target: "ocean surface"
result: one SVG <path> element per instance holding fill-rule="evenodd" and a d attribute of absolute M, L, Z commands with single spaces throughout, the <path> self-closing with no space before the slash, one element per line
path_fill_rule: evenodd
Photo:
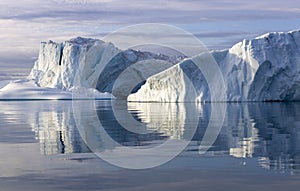
<path fill-rule="evenodd" d="M 300 184 L 300 103 L 207 103 L 203 104 L 181 103 L 128 103 L 120 101 L 99 100 L 95 101 L 0 101 L 0 191 L 71 190 L 116 190 L 120 191 L 151 190 L 161 191 L 194 190 L 267 190 L 299 190 Z"/>

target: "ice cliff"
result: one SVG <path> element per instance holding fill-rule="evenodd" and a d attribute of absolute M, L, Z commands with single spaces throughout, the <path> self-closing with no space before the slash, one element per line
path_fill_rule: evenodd
<path fill-rule="evenodd" d="M 228 50 L 218 51 L 212 51 L 211 54 L 214 58 L 219 66 L 223 76 L 226 88 L 226 100 L 212 100 L 215 101 L 296 101 L 300 100 L 300 30 L 283 33 L 270 33 L 263 35 L 251 40 L 244 40 L 238 43 Z M 147 79 L 146 83 L 136 93 L 132 94 L 128 97 L 128 101 L 156 101 L 160 102 L 207 101 L 211 101 L 211 97 L 207 82 L 204 76 L 194 63 L 191 57 L 166 70 Z M 187 94 L 196 94 L 191 96 Z"/>

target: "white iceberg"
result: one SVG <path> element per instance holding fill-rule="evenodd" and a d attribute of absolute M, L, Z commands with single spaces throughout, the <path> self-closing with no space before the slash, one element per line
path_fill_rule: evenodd
<path fill-rule="evenodd" d="M 156 63 L 156 71 L 162 71 L 176 63 L 183 58 L 171 56 L 171 57 L 160 54 L 155 54 L 148 52 L 143 52 L 132 50 L 127 50 L 123 51 L 117 48 L 111 43 L 107 43 L 96 39 L 78 37 L 61 43 L 57 43 L 52 41 L 41 43 L 38 59 L 35 63 L 27 79 L 10 82 L 4 82 L 0 83 L 0 99 L 87 99 L 91 98 L 104 99 L 118 97 L 126 98 L 131 92 L 132 86 L 128 80 L 118 81 L 117 86 L 114 86 L 116 79 L 130 66 L 141 61 L 148 60 L 154 60 Z M 150 70 L 144 71 L 145 67 L 133 67 L 130 74 L 136 74 L 137 80 L 144 81 L 149 76 L 158 73 Z M 171 63 L 170 65 L 166 66 L 164 62 Z M 115 96 L 110 95 L 113 91 Z"/>
<path fill-rule="evenodd" d="M 286 33 L 269 33 L 251 40 L 244 40 L 238 43 L 228 50 L 218 51 L 212 51 L 211 53 L 220 67 L 226 86 L 226 100 L 212 100 L 215 101 L 296 101 L 300 100 L 300 30 Z M 200 70 L 193 64 L 192 59 L 188 59 L 181 62 L 169 69 L 147 79 L 146 83 L 136 93 L 132 94 L 128 97 L 128 101 L 133 101 L 184 102 L 212 101 L 209 89 L 206 80 Z M 187 88 L 191 83 L 194 88 L 196 96 L 185 96 L 192 91 L 191 88 Z"/>
<path fill-rule="evenodd" d="M 210 57 L 214 58 L 223 76 L 225 87 L 221 87 L 220 83 L 212 81 L 213 77 L 206 79 L 207 75 L 194 63 L 195 59 L 207 65 L 207 54 L 198 55 L 193 58 L 174 57 L 132 50 L 120 50 L 112 44 L 95 39 L 78 37 L 62 43 L 56 43 L 51 41 L 41 43 L 39 57 L 27 79 L 13 82 L 0 82 L 0 99 L 71 99 L 74 92 L 90 94 L 97 93 L 97 98 L 107 98 L 111 94 L 117 98 L 133 101 L 178 102 L 232 101 L 300 101 L 300 30 L 284 33 L 269 33 L 251 40 L 244 40 L 228 50 L 210 52 Z M 214 68 L 209 72 L 212 74 L 216 73 Z M 221 94 L 225 88 L 226 95 Z"/>

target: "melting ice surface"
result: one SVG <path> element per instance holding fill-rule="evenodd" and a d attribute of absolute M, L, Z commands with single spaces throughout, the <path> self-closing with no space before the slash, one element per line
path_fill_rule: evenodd
<path fill-rule="evenodd" d="M 234 103 L 228 104 L 224 122 L 212 146 L 203 154 L 199 155 L 199 146 L 206 132 L 209 120 L 218 125 L 219 117 L 211 115 L 212 104 L 200 104 L 196 105 L 168 103 L 128 103 L 124 104 L 108 101 L 94 101 L 93 111 L 109 136 L 120 145 L 115 146 L 103 142 L 103 135 L 99 133 L 99 128 L 87 112 L 75 116 L 76 107 L 83 103 L 87 106 L 90 101 L 65 101 L 20 101 L 0 102 L 1 111 L 0 140 L 0 184 L 2 190 L 83 190 L 154 190 L 181 190 L 187 187 L 193 190 L 293 190 L 299 189 L 300 167 L 300 103 Z M 99 151 L 103 152 L 124 147 L 143 148 L 155 147 L 170 139 L 177 140 L 188 140 L 193 133 L 192 140 L 183 152 L 168 163 L 153 169 L 135 171 L 114 167 L 95 156 L 85 142 L 94 141 L 98 146 Z M 123 119 L 127 119 L 131 117 L 132 123 L 141 124 L 134 129 L 127 129 Z M 76 126 L 80 120 L 82 127 Z M 115 113 L 113 109 L 121 111 Z M 133 162 L 139 162 L 138 158 Z M 195 123 L 199 124 L 194 128 Z"/>

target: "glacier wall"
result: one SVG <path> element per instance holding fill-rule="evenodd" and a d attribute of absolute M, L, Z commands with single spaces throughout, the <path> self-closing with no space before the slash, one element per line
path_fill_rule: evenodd
<path fill-rule="evenodd" d="M 211 53 L 220 67 L 226 86 L 226 100 L 213 100 L 217 101 L 300 101 L 300 30 L 283 33 L 270 33 L 263 35 L 251 40 L 244 40 L 238 43 L 228 50 L 218 51 L 212 51 Z M 211 97 L 206 80 L 200 70 L 196 69 L 192 59 L 187 59 L 168 69 L 149 78 L 139 91 L 129 96 L 127 100 L 132 101 L 183 102 L 190 101 L 194 102 L 211 101 Z M 196 95 L 192 96 L 183 96 L 190 93 L 194 91 Z M 193 88 L 189 87 L 192 83 Z"/>

